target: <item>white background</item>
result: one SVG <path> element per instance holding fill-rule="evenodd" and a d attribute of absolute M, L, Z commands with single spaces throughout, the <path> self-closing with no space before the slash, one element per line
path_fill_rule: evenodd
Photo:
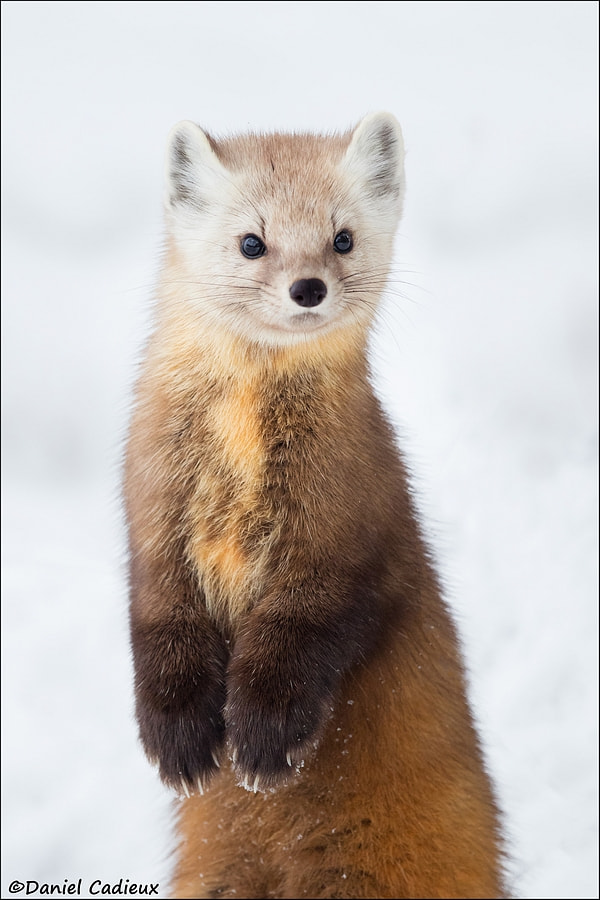
<path fill-rule="evenodd" d="M 164 896 L 169 870 L 171 801 L 136 743 L 128 643 L 123 529 L 119 509 L 119 463 L 134 368 L 143 340 L 160 245 L 163 154 L 167 132 L 180 118 L 190 118 L 219 134 L 252 129 L 343 130 L 369 111 L 389 108 L 402 122 L 407 148 L 407 201 L 390 296 L 373 351 L 379 390 L 404 439 L 425 521 L 464 640 L 475 705 L 510 838 L 514 892 L 521 897 L 596 897 L 597 559 L 597 4 L 593 2 L 84 2 L 3 2 L 3 205 L 4 843 L 3 896 L 12 880 L 160 882 Z"/>

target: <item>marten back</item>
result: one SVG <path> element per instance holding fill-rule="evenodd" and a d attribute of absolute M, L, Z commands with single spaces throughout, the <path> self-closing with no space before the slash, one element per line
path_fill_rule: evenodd
<path fill-rule="evenodd" d="M 179 846 L 174 882 L 175 897 L 492 897 L 503 896 L 497 812 L 469 711 L 457 639 L 419 530 L 395 438 L 371 387 L 367 357 L 369 333 L 388 274 L 404 188 L 402 136 L 394 117 L 376 113 L 346 136 L 253 135 L 217 141 L 189 122 L 174 128 L 167 153 L 167 239 L 157 301 L 157 322 L 141 375 L 128 447 L 125 484 L 131 555 L 131 625 L 136 681 L 136 707 L 142 742 L 164 781 L 179 793 Z"/>

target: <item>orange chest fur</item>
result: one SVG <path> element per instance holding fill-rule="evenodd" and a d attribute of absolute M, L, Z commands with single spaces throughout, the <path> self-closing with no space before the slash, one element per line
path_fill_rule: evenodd
<path fill-rule="evenodd" d="M 265 534 L 264 515 L 261 511 L 261 492 L 265 462 L 265 442 L 260 423 L 257 394 L 252 384 L 241 382 L 212 400 L 204 418 L 202 463 L 192 477 L 193 489 L 188 508 L 188 553 L 204 593 L 208 610 L 219 621 L 233 621 L 252 605 L 252 598 L 259 585 L 265 544 L 256 535 Z"/>

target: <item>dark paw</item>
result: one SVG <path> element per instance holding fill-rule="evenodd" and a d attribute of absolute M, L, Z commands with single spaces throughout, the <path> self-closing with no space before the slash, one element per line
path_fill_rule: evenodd
<path fill-rule="evenodd" d="M 219 765 L 219 756 L 222 751 L 225 729 L 224 722 L 226 649 L 220 637 L 203 621 L 175 620 L 148 626 L 135 626 L 132 632 L 136 673 L 136 710 L 141 740 L 148 756 L 158 767 L 162 781 L 180 793 L 202 792 Z"/>
<path fill-rule="evenodd" d="M 264 791 L 286 783 L 297 775 L 304 762 L 314 753 L 324 725 L 331 712 L 333 705 L 329 691 L 315 676 L 303 682 L 283 679 L 275 686 L 266 679 L 247 678 L 238 670 L 244 666 L 233 666 L 228 683 L 228 701 L 225 712 L 229 752 L 241 784 L 249 790 Z"/>
<path fill-rule="evenodd" d="M 198 711 L 154 710 L 140 714 L 140 735 L 146 753 L 151 761 L 158 766 L 160 776 L 164 783 L 180 794 L 203 793 L 208 782 L 219 766 L 219 760 L 224 738 L 224 724 L 221 714 L 207 716 Z"/>

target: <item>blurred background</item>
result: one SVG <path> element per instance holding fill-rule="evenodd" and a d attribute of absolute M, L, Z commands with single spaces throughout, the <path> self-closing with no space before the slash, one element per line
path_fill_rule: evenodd
<path fill-rule="evenodd" d="M 170 867 L 172 801 L 137 745 L 128 642 L 124 534 L 119 499 L 120 459 L 136 362 L 143 347 L 160 248 L 163 157 L 167 132 L 184 117 L 222 135 L 246 129 L 344 130 L 370 111 L 389 109 L 402 121 L 407 149 L 407 199 L 390 290 L 372 350 L 376 383 L 406 448 L 424 521 L 464 640 L 474 705 L 506 820 L 514 894 L 530 898 L 597 897 L 597 424 L 598 394 L 597 215 L 598 5 L 594 2 L 253 2 L 2 2 L 3 319 L 3 456 L 4 828 L 2 893 L 12 881 L 158 882 L 165 897 Z"/>

